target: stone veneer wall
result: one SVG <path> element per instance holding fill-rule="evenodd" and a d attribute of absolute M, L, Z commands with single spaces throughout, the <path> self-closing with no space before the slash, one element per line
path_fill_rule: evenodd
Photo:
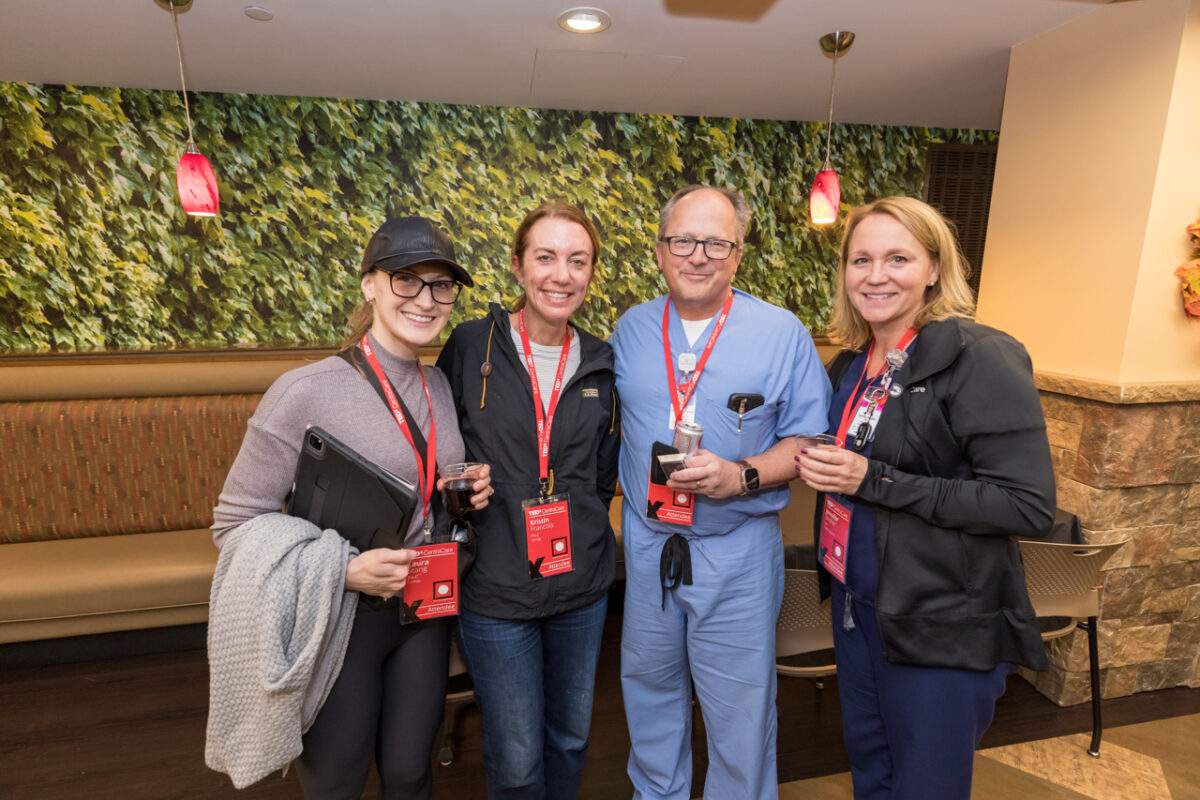
<path fill-rule="evenodd" d="M 1059 507 L 1078 516 L 1088 542 L 1131 541 L 1114 555 L 1104 576 L 1099 623 L 1099 648 L 1102 696 L 1108 698 L 1181 685 L 1200 687 L 1200 385 L 1195 383 L 1164 385 L 1119 385 L 1044 373 L 1037 374 L 1055 467 Z M 1040 692 L 1061 705 L 1086 702 L 1090 696 L 1086 633 L 1079 631 L 1049 644 L 1050 670 L 1040 673 L 1022 671 Z"/>

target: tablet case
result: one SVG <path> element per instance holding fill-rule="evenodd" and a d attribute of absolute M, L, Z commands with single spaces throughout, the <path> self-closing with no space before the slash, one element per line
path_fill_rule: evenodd
<path fill-rule="evenodd" d="M 287 514 L 307 519 L 323 529 L 333 529 L 351 542 L 360 552 L 377 547 L 401 548 L 418 500 L 417 488 L 411 483 L 372 463 L 319 427 L 310 425 L 305 432 L 297 464 L 293 486 L 286 508 Z"/>

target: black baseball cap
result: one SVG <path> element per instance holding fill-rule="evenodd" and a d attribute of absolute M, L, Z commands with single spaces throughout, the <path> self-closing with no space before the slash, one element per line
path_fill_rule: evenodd
<path fill-rule="evenodd" d="M 366 248 L 360 272 L 364 275 L 374 268 L 390 273 L 423 263 L 441 264 L 449 268 L 455 280 L 467 286 L 473 286 L 473 281 L 465 268 L 457 262 L 454 247 L 449 237 L 429 220 L 421 217 L 412 216 L 387 219 L 373 235 Z"/>

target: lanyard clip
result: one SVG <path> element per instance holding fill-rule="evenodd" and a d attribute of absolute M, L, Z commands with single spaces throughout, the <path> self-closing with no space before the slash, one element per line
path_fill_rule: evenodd
<path fill-rule="evenodd" d="M 539 478 L 539 484 L 540 494 L 543 499 L 547 498 L 549 496 L 552 483 L 549 478 Z"/>
<path fill-rule="evenodd" d="M 853 445 L 854 449 L 860 451 L 864 449 L 870 438 L 871 430 L 870 422 L 862 422 L 856 430 Z"/>

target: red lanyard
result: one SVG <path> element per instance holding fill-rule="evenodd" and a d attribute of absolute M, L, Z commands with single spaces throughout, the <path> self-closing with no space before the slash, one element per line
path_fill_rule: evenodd
<path fill-rule="evenodd" d="M 850 422 L 861 402 L 860 393 L 874 346 L 876 342 L 873 338 L 857 384 L 847 403 L 844 407 L 837 434 L 838 439 L 845 442 Z M 905 350 L 916 334 L 916 330 L 909 328 L 894 349 Z M 887 359 L 872 379 L 871 383 L 888 369 Z M 886 401 L 886 395 L 877 402 L 877 408 L 882 408 Z"/>
<path fill-rule="evenodd" d="M 668 296 L 664 309 L 662 328 L 665 360 L 670 394 L 677 423 L 682 417 L 682 411 L 686 408 L 712 350 L 727 319 L 733 301 L 733 292 L 731 291 L 721 310 L 713 330 L 690 378 L 682 387 L 677 385 L 675 378 L 675 366 L 673 362 L 668 330 L 671 300 Z"/>
<path fill-rule="evenodd" d="M 549 445 L 553 419 L 556 408 L 569 355 L 571 339 L 571 328 L 567 327 L 566 339 L 563 345 L 548 406 L 544 414 L 534 359 L 532 353 L 524 322 L 522 309 L 517 316 L 518 328 L 531 383 L 537 424 L 539 467 L 539 475 L 544 488 L 547 484 L 549 473 Z"/>
<path fill-rule="evenodd" d="M 368 337 L 364 336 L 360 343 L 362 351 L 382 387 L 389 407 L 401 431 L 413 449 L 417 461 L 419 486 L 422 500 L 426 529 L 431 525 L 431 504 L 436 466 L 436 428 L 431 397 L 419 361 L 417 367 L 430 411 L 429 433 L 427 439 L 427 452 L 424 457 L 417 449 L 410 428 L 392 387 L 376 357 L 368 341 Z"/>

